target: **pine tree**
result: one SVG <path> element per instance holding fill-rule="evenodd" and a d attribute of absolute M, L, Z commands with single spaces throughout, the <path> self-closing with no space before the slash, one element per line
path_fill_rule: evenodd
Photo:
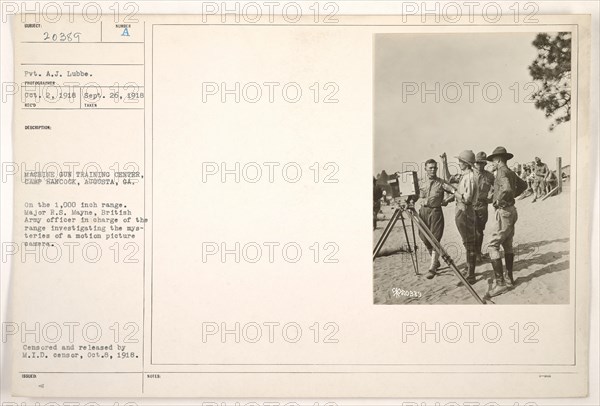
<path fill-rule="evenodd" d="M 571 33 L 565 32 L 560 32 L 555 35 L 540 32 L 532 43 L 538 50 L 538 56 L 528 68 L 532 77 L 540 87 L 532 96 L 536 108 L 544 111 L 547 118 L 554 117 L 554 123 L 549 126 L 551 131 L 559 124 L 570 121 L 571 115 Z"/>

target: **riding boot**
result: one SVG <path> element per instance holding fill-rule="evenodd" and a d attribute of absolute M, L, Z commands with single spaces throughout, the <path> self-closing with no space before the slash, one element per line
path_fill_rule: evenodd
<path fill-rule="evenodd" d="M 428 250 L 431 256 L 431 263 L 426 277 L 427 279 L 431 279 L 436 276 L 436 272 L 440 265 L 439 260 L 438 261 L 439 256 L 438 252 L 431 249 Z"/>
<path fill-rule="evenodd" d="M 489 297 L 494 297 L 506 292 L 507 288 L 505 282 L 503 272 L 503 265 L 501 259 L 495 259 L 491 261 L 493 269 L 496 282 L 496 286 L 489 292 Z"/>
<path fill-rule="evenodd" d="M 514 285 L 513 272 L 514 254 L 512 253 L 505 253 L 506 276 L 506 283 L 508 287 L 512 288 Z"/>
<path fill-rule="evenodd" d="M 440 257 L 439 253 L 437 251 L 433 251 L 431 255 L 431 267 L 437 270 L 441 265 L 439 261 L 439 257 Z"/>
<path fill-rule="evenodd" d="M 479 262 L 483 261 L 482 260 L 483 252 L 482 254 L 483 240 L 483 232 L 482 230 L 481 234 L 478 239 L 478 244 L 476 253 L 478 261 Z"/>
<path fill-rule="evenodd" d="M 484 255 L 486 255 L 481 252 L 481 248 L 483 247 L 483 236 L 481 236 L 481 240 L 477 243 L 477 251 L 475 254 L 477 262 L 476 263 L 480 265 L 483 264 L 484 260 Z"/>
<path fill-rule="evenodd" d="M 481 240 L 479 234 L 477 237 L 477 241 L 475 250 L 476 260 L 476 264 L 481 264 L 482 262 L 482 255 L 481 251 L 482 245 L 482 237 Z"/>
<path fill-rule="evenodd" d="M 469 250 L 467 253 L 467 265 L 468 275 L 466 279 L 470 284 L 474 284 L 476 281 L 475 271 L 477 259 L 477 255 L 475 251 Z"/>

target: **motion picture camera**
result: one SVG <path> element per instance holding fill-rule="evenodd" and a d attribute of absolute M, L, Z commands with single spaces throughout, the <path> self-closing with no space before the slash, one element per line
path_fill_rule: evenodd
<path fill-rule="evenodd" d="M 402 199 L 408 202 L 409 200 L 416 201 L 419 194 L 419 190 L 417 172 L 415 171 L 407 171 L 403 172 L 397 172 L 391 176 L 388 182 L 391 187 L 392 193 L 392 197 L 395 199 Z"/>

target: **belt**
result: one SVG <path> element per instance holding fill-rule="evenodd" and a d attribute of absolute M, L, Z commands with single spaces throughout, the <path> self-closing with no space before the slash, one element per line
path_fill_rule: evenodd
<path fill-rule="evenodd" d="M 426 205 L 422 205 L 422 207 L 433 209 L 438 209 L 442 207 L 440 206 L 434 206 Z"/>
<path fill-rule="evenodd" d="M 457 202 L 457 208 L 461 208 L 468 209 L 466 208 L 471 207 L 474 206 L 470 203 Z"/>

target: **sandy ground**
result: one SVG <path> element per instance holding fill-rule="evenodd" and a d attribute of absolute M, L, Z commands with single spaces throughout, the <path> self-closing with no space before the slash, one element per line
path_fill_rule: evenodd
<path fill-rule="evenodd" d="M 495 304 L 569 304 L 569 186 L 566 182 L 563 194 L 532 203 L 532 197 L 517 201 L 518 218 L 514 240 L 515 261 L 514 268 L 515 287 L 507 293 L 492 299 Z M 430 263 L 428 252 L 417 235 L 419 277 L 415 273 L 410 256 L 406 251 L 406 240 L 399 220 L 373 265 L 374 277 L 374 304 L 474 304 L 478 303 L 464 286 L 458 286 L 458 277 L 443 262 L 437 276 L 431 280 L 424 278 Z M 460 270 L 465 272 L 465 253 L 454 220 L 454 203 L 444 208 L 445 228 L 441 242 Z M 489 289 L 493 272 L 489 260 L 484 260 L 476 269 L 477 282 L 472 286 L 482 298 Z M 383 205 L 374 237 L 374 246 L 393 213 L 393 207 Z M 485 252 L 493 228 L 494 210 L 490 204 L 489 209 L 490 219 L 487 224 L 483 243 Z M 412 231 L 407 220 L 409 238 L 412 242 Z M 406 296 L 411 290 L 414 297 Z"/>

